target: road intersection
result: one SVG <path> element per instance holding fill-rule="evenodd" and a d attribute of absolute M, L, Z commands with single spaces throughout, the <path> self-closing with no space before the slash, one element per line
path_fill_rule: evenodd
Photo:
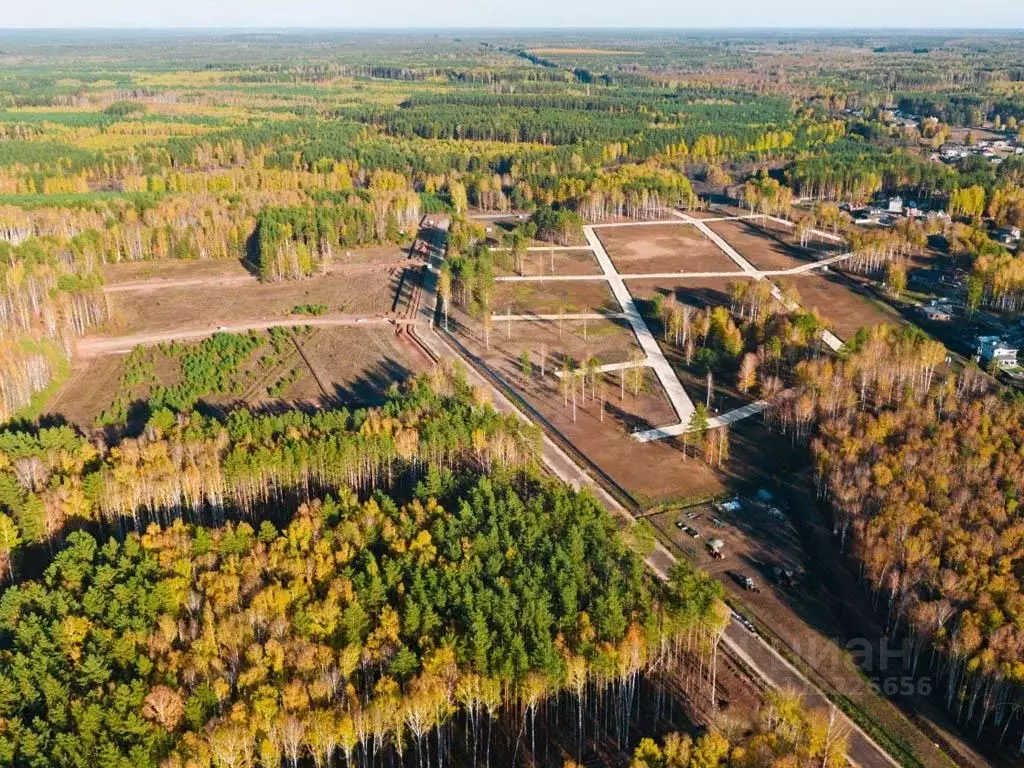
<path fill-rule="evenodd" d="M 508 320 L 584 319 L 621 317 L 627 320 L 645 356 L 641 364 L 653 370 L 677 416 L 674 423 L 634 433 L 633 437 L 641 443 L 677 437 L 690 430 L 691 418 L 696 408 L 643 317 L 625 281 L 636 279 L 675 279 L 721 277 L 763 280 L 778 276 L 797 275 L 825 269 L 852 256 L 849 252 L 783 270 L 759 270 L 723 238 L 707 226 L 708 222 L 760 218 L 759 214 L 701 219 L 673 209 L 672 219 L 587 225 L 582 229 L 588 245 L 576 247 L 554 246 L 555 250 L 591 250 L 601 269 L 601 275 L 581 275 L 503 276 L 495 279 L 500 282 L 601 281 L 607 282 L 622 312 L 605 315 L 583 314 L 536 315 L 526 314 L 513 315 L 494 313 L 493 321 Z M 602 228 L 651 225 L 656 223 L 672 223 L 693 226 L 719 248 L 738 267 L 737 271 L 620 274 L 595 230 Z M 763 412 L 767 406 L 767 401 L 758 401 L 708 419 L 708 427 L 712 429 L 728 425 Z M 838 351 L 844 342 L 826 329 L 821 335 L 823 343 L 834 351 Z M 799 305 L 786 299 L 777 285 L 772 284 L 771 295 L 789 310 L 799 309 Z M 839 242 L 835 236 L 814 230 L 820 237 Z M 634 364 L 620 364 L 606 369 L 621 370 Z M 792 226 L 791 222 L 771 217 L 775 221 Z"/>

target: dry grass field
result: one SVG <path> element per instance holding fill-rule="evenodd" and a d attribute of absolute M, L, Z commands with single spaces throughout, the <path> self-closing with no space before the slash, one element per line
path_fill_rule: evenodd
<path fill-rule="evenodd" d="M 568 251 L 553 250 L 529 251 L 523 259 L 521 275 L 530 277 L 552 275 L 596 275 L 601 273 L 600 267 L 590 249 L 569 250 Z M 512 269 L 512 256 L 507 253 L 498 253 L 495 259 L 495 274 L 500 275 L 512 275 L 519 274 Z"/>
<path fill-rule="evenodd" d="M 606 283 L 602 280 L 584 281 L 518 282 L 496 282 L 492 302 L 493 311 L 498 315 L 508 312 L 515 314 L 536 314 L 614 312 L 621 311 Z"/>
<path fill-rule="evenodd" d="M 903 320 L 893 311 L 869 297 L 864 289 L 841 274 L 812 272 L 781 281 L 780 284 L 790 284 L 795 288 L 802 306 L 807 310 L 816 310 L 843 341 L 850 338 L 862 327 L 871 327 L 882 323 L 902 324 Z"/>
<path fill-rule="evenodd" d="M 163 288 L 158 291 L 130 291 L 110 295 L 116 330 L 123 334 L 226 325 L 232 322 L 278 319 L 287 316 L 296 305 L 323 304 L 332 312 L 375 314 L 390 311 L 399 280 L 398 275 L 387 270 L 360 274 L 330 274 L 309 280 L 272 283 L 217 284 L 214 280 L 208 285 L 180 285 Z"/>

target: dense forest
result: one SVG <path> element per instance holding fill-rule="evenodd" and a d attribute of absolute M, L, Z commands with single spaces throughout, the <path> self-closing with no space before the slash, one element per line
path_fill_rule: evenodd
<path fill-rule="evenodd" d="M 979 733 L 990 724 L 1004 737 L 1010 728 L 1019 732 L 1019 706 L 1024 690 L 1019 660 L 1021 596 L 1021 538 L 1018 518 L 1022 411 L 1020 400 L 989 392 L 969 397 L 966 382 L 948 379 L 914 404 L 826 419 L 814 444 L 817 466 L 844 540 L 849 539 L 892 636 L 907 635 L 915 652 L 908 662 L 912 671 L 928 669 L 942 680 L 944 701 L 959 722 Z"/>
<path fill-rule="evenodd" d="M 224 422 L 162 410 L 154 413 L 142 436 L 103 453 L 67 428 L 4 432 L 0 529 L 5 577 L 15 576 L 19 545 L 47 541 L 58 551 L 40 579 L 9 585 L 0 600 L 0 754 L 9 765 L 295 765 L 301 761 L 366 765 L 414 760 L 421 767 L 461 759 L 489 765 L 492 748 L 506 757 L 495 731 L 525 728 L 533 754 L 560 706 L 571 714 L 573 744 L 608 734 L 625 744 L 641 691 L 659 691 L 663 677 L 682 673 L 713 693 L 713 656 L 726 617 L 716 582 L 681 567 L 665 587 L 651 583 L 639 558 L 621 542 L 613 522 L 595 500 L 536 473 L 537 437 L 512 417 L 500 417 L 455 374 L 440 372 L 411 384 L 379 410 L 260 417 L 239 409 Z M 103 528 L 125 534 L 105 542 L 96 535 Z"/>
<path fill-rule="evenodd" d="M 327 764 L 343 756 L 346 765 L 385 763 L 414 755 L 417 765 L 442 765 L 458 754 L 489 763 L 495 720 L 521 719 L 533 750 L 538 726 L 558 700 L 572 715 L 580 742 L 605 727 L 625 740 L 642 675 L 670 673 L 688 655 L 709 659 L 724 621 L 716 584 L 683 571 L 663 590 L 647 582 L 641 561 L 619 542 L 612 523 L 593 499 L 544 481 L 496 474 L 480 479 L 436 467 L 429 471 L 408 500 L 378 492 L 361 504 L 350 490 L 302 505 L 288 525 L 237 523 L 211 529 L 175 523 L 101 544 L 86 533 L 73 533 L 40 580 L 9 588 L 1 598 L 0 753 L 8 765 L 238 765 Z"/>
<path fill-rule="evenodd" d="M 231 517 L 255 518 L 274 514 L 274 510 L 345 488 L 361 491 L 413 481 L 431 467 L 472 466 L 481 471 L 527 467 L 536 462 L 539 436 L 513 417 L 498 414 L 472 391 L 458 372 L 440 370 L 412 382 L 380 409 L 325 410 L 310 414 L 292 410 L 279 415 L 258 415 L 241 408 L 221 419 L 172 410 L 177 402 L 171 397 L 153 412 L 141 435 L 102 450 L 69 427 L 9 428 L 0 433 L 0 452 L 4 456 L 0 476 L 0 525 L 7 533 L 0 544 L 8 573 L 19 546 L 58 542 L 67 529 L 100 525 L 141 530 L 152 521 L 164 523 L 181 516 L 191 522 L 212 525 Z"/>

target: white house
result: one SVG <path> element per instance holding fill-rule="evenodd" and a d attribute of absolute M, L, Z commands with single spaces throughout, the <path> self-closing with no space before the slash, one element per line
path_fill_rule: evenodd
<path fill-rule="evenodd" d="M 1009 345 L 998 336 L 978 336 L 977 341 L 977 353 L 983 363 L 987 364 L 993 361 L 1001 368 L 1009 368 L 1016 367 L 1018 363 L 1018 349 Z"/>

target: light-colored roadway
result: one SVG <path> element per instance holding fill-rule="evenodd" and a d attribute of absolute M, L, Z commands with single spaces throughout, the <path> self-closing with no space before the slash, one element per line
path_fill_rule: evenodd
<path fill-rule="evenodd" d="M 695 409 L 693 404 L 639 311 L 633 298 L 615 267 L 610 257 L 592 227 L 584 227 L 584 234 L 598 261 L 611 289 L 647 358 L 647 363 L 654 371 L 677 415 L 680 424 L 687 424 Z"/>

